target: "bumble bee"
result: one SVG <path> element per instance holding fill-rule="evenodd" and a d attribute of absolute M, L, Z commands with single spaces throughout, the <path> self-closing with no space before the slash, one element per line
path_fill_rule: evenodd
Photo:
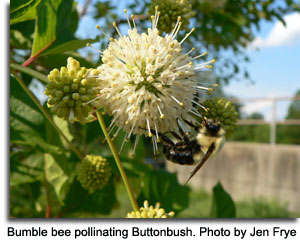
<path fill-rule="evenodd" d="M 214 120 L 208 119 L 203 118 L 203 121 L 201 125 L 197 126 L 190 122 L 184 119 L 183 120 L 185 123 L 194 128 L 197 133 L 194 137 L 192 133 L 184 132 L 177 118 L 177 122 L 180 135 L 174 132 L 169 132 L 179 141 L 175 143 L 169 138 L 164 134 L 159 134 L 161 138 L 163 145 L 163 151 L 166 156 L 168 160 L 181 165 L 197 165 L 186 182 L 187 183 L 200 169 L 209 158 L 217 155 L 222 148 L 225 142 L 225 132 L 220 123 Z"/>

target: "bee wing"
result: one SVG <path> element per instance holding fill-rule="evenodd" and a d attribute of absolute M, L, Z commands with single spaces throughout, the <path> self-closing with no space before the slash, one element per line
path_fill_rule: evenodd
<path fill-rule="evenodd" d="M 209 158 L 213 152 L 215 148 L 215 143 L 212 143 L 209 148 L 205 155 L 201 161 L 196 167 L 191 174 L 191 175 L 188 179 L 185 184 L 189 183 L 188 182 L 200 169 Z"/>

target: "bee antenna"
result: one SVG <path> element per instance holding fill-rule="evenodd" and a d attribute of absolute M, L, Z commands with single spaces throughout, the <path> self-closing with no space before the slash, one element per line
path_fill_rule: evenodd
<path fill-rule="evenodd" d="M 215 122 L 215 120 L 210 110 L 208 109 L 210 108 L 205 107 L 205 111 L 207 111 L 214 120 Z M 207 125 L 207 122 L 204 116 L 202 115 L 201 114 L 202 118 L 203 122 L 204 120 L 205 125 Z"/>

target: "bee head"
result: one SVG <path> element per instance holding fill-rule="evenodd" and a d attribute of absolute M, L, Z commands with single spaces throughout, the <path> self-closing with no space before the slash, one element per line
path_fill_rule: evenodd
<path fill-rule="evenodd" d="M 213 136 L 216 136 L 220 130 L 221 128 L 220 124 L 213 121 L 208 120 L 207 122 L 206 120 L 205 126 L 208 132 L 209 133 Z"/>

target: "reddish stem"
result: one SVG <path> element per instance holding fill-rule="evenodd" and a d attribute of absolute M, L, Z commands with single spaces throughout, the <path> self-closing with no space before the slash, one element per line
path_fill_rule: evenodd
<path fill-rule="evenodd" d="M 51 213 L 51 207 L 49 203 L 48 202 L 46 209 L 45 219 L 46 218 L 50 218 L 51 216 L 50 217 Z"/>
<path fill-rule="evenodd" d="M 44 182 L 46 191 L 47 203 L 45 215 L 45 218 L 50 218 L 51 216 L 51 209 L 50 192 L 49 185 L 47 179 L 47 165 L 46 160 L 44 155 L 44 168 L 45 178 Z"/>
<path fill-rule="evenodd" d="M 56 38 L 54 39 L 46 46 L 40 50 L 34 55 L 32 56 L 23 63 L 22 66 L 26 67 L 32 63 L 39 55 L 51 46 L 56 39 Z"/>

